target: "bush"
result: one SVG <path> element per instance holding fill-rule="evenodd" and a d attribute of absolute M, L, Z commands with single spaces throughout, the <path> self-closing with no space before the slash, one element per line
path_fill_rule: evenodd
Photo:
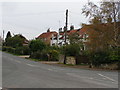
<path fill-rule="evenodd" d="M 2 49 L 2 51 L 6 51 L 11 53 L 15 53 L 15 48 L 3 46 Z"/>
<path fill-rule="evenodd" d="M 119 50 L 114 50 L 110 52 L 109 55 L 109 60 L 110 58 L 111 62 L 115 63 L 113 62 L 119 62 L 120 58 L 120 52 L 117 51 Z"/>
<path fill-rule="evenodd" d="M 46 48 L 46 47 L 45 43 L 38 39 L 36 40 L 32 40 L 29 45 L 29 47 L 32 53 L 33 52 L 42 51 L 42 50 Z"/>
<path fill-rule="evenodd" d="M 30 58 L 38 59 L 48 61 L 58 61 L 59 59 L 59 52 L 57 50 L 45 49 L 44 50 L 31 53 Z"/>
<path fill-rule="evenodd" d="M 15 48 L 9 47 L 8 46 L 7 51 L 11 53 L 15 53 Z"/>
<path fill-rule="evenodd" d="M 14 37 L 7 38 L 5 44 L 6 46 L 13 47 L 14 48 L 23 46 L 23 43 L 24 39 L 22 39 L 19 35 L 15 35 Z"/>
<path fill-rule="evenodd" d="M 22 47 L 17 47 L 15 51 L 15 54 L 22 55 L 23 55 L 23 51 Z"/>
<path fill-rule="evenodd" d="M 29 55 L 30 54 L 30 50 L 28 46 L 19 47 L 15 48 L 3 46 L 2 49 L 2 51 L 6 51 L 14 54 L 21 55 Z"/>
<path fill-rule="evenodd" d="M 109 54 L 106 52 L 99 51 L 99 52 L 92 53 L 91 58 L 92 64 L 97 67 L 101 65 L 102 64 L 107 64 L 112 62 L 109 60 Z"/>
<path fill-rule="evenodd" d="M 69 44 L 71 45 L 64 46 L 59 49 L 61 49 L 61 53 L 64 54 L 66 53 L 67 56 L 74 56 L 78 55 L 80 51 L 80 47 L 79 44 Z"/>
<path fill-rule="evenodd" d="M 30 48 L 28 46 L 24 46 L 22 47 L 23 49 L 23 55 L 30 55 Z"/>
<path fill-rule="evenodd" d="M 41 56 L 40 52 L 33 52 L 35 53 L 31 53 L 30 58 L 39 59 L 40 59 L 40 54 Z"/>
<path fill-rule="evenodd" d="M 30 54 L 30 50 L 28 46 L 24 46 L 22 47 L 17 47 L 15 50 L 15 54 L 22 55 L 29 55 Z"/>
<path fill-rule="evenodd" d="M 49 53 L 50 57 L 50 61 L 58 61 L 59 59 L 59 52 L 56 50 L 50 50 Z"/>
<path fill-rule="evenodd" d="M 6 51 L 6 46 L 3 46 L 2 49 L 2 51 Z"/>
<path fill-rule="evenodd" d="M 45 51 L 40 52 L 42 51 L 40 51 L 35 52 L 31 53 L 30 58 L 43 60 L 47 61 L 48 59 L 47 52 Z"/>

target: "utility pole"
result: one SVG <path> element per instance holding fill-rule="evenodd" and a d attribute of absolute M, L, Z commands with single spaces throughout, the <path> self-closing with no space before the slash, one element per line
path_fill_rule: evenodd
<path fill-rule="evenodd" d="M 4 35 L 5 31 L 3 29 L 3 42 L 4 40 Z"/>
<path fill-rule="evenodd" d="M 67 35 L 68 23 L 68 8 L 66 11 L 66 17 L 65 28 L 65 32 L 64 30 L 65 34 L 65 45 L 66 46 L 67 43 L 66 44 Z M 65 52 L 64 59 L 64 64 L 66 64 L 66 47 L 65 48 Z"/>

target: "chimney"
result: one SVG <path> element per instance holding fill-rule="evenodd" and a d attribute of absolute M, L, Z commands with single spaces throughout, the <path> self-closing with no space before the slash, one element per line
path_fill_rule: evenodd
<path fill-rule="evenodd" d="M 74 26 L 72 24 L 70 27 L 70 30 L 74 30 Z"/>
<path fill-rule="evenodd" d="M 46 31 L 49 32 L 50 32 L 50 28 Z"/>

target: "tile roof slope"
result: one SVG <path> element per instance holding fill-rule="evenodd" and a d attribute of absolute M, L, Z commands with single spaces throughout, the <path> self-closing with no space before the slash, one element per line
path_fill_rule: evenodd
<path fill-rule="evenodd" d="M 89 31 L 91 29 L 90 25 L 85 25 L 87 26 L 84 26 L 80 29 L 78 33 L 81 35 L 85 34 L 85 32 Z"/>
<path fill-rule="evenodd" d="M 40 38 L 46 38 L 50 36 L 52 34 L 57 34 L 57 32 L 53 31 L 55 32 L 49 32 L 43 33 L 39 36 L 37 37 Z"/>

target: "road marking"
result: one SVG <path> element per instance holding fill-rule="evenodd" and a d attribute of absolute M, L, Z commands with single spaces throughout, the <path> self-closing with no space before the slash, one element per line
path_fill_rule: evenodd
<path fill-rule="evenodd" d="M 103 77 L 114 82 L 115 82 L 117 81 L 109 77 L 103 75 L 99 73 L 98 74 L 98 75 Z"/>
<path fill-rule="evenodd" d="M 39 66 L 28 64 L 26 65 L 33 67 L 37 67 Z"/>
<path fill-rule="evenodd" d="M 86 77 L 82 76 L 72 73 L 66 73 L 67 75 L 78 78 L 83 79 L 89 79 L 93 80 L 95 78 L 90 77 Z"/>
<path fill-rule="evenodd" d="M 0 87 L 0 90 L 3 88 L 1 87 Z"/>

